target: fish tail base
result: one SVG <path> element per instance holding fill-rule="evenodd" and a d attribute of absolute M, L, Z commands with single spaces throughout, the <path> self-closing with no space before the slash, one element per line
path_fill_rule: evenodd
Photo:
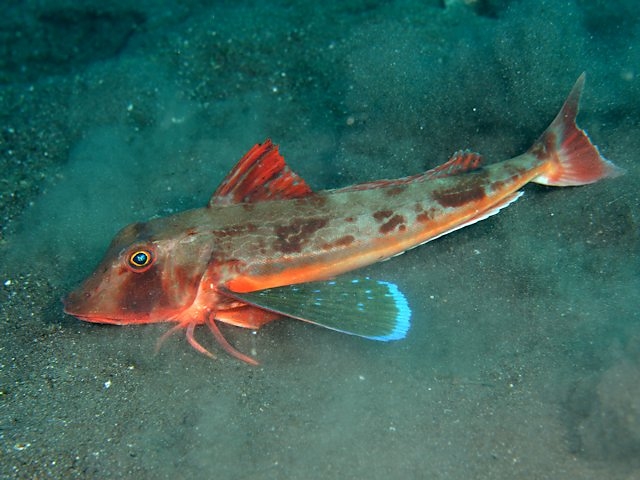
<path fill-rule="evenodd" d="M 578 127 L 576 123 L 580 97 L 584 83 L 585 76 L 584 72 L 577 81 L 557 116 L 548 128 L 531 148 L 528 153 L 535 156 L 544 163 L 545 167 L 541 174 L 531 181 L 537 183 L 552 186 L 575 186 L 593 183 L 605 178 L 617 176 L 625 172 L 609 161 L 602 157 L 597 148 L 591 141 L 585 131 Z"/>

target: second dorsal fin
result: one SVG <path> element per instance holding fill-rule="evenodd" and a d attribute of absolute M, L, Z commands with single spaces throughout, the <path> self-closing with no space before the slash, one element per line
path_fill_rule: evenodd
<path fill-rule="evenodd" d="M 463 173 L 480 168 L 483 160 L 482 156 L 480 154 L 466 150 L 461 150 L 454 153 L 447 162 L 428 171 L 425 175 L 429 178 L 439 178 L 457 175 Z"/>
<path fill-rule="evenodd" d="M 280 154 L 277 147 L 268 138 L 264 143 L 255 145 L 243 156 L 223 180 L 210 199 L 208 207 L 241 203 L 253 203 L 261 201 L 304 197 L 312 192 L 304 180 L 289 168 Z"/>

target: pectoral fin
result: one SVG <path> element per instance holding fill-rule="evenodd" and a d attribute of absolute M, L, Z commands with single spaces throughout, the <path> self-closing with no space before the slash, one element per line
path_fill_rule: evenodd
<path fill-rule="evenodd" d="M 224 292 L 242 301 L 279 314 L 301 320 L 341 332 L 379 341 L 399 340 L 405 337 L 410 326 L 411 311 L 405 297 L 395 284 L 366 277 L 362 278 L 340 278 L 330 281 L 305 283 L 268 289 L 245 293 Z"/>

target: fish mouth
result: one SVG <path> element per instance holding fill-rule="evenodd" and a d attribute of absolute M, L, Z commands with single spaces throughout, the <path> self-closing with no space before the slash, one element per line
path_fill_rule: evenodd
<path fill-rule="evenodd" d="M 124 323 L 122 319 L 106 317 L 103 315 L 97 314 L 93 314 L 85 312 L 80 311 L 68 306 L 65 301 L 67 299 L 63 298 L 62 300 L 64 307 L 63 309 L 64 313 L 75 317 L 83 321 L 94 323 L 112 324 L 116 325 Z"/>
<path fill-rule="evenodd" d="M 93 323 L 116 324 L 120 324 L 124 323 L 124 319 L 110 317 L 103 314 L 91 312 L 87 308 L 82 306 L 82 300 L 86 300 L 76 291 L 74 291 L 61 298 L 64 313 L 71 315 L 81 320 Z"/>
<path fill-rule="evenodd" d="M 169 321 L 174 318 L 176 312 L 172 311 L 165 311 L 158 315 L 151 315 L 150 312 L 137 312 L 115 308 L 105 308 L 104 306 L 94 305 L 86 301 L 91 297 L 80 292 L 74 291 L 66 296 L 61 298 L 64 313 L 75 317 L 80 320 L 92 323 L 118 325 L 155 323 L 163 321 Z"/>
<path fill-rule="evenodd" d="M 79 314 L 71 312 L 65 309 L 64 312 L 77 318 L 80 320 L 92 323 L 94 323 L 120 325 L 126 322 L 120 319 L 115 319 L 102 316 L 95 315 L 95 316 L 84 314 Z"/>

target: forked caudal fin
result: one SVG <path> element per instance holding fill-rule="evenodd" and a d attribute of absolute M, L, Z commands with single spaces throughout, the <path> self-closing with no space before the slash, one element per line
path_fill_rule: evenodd
<path fill-rule="evenodd" d="M 584 72 L 578 79 L 557 116 L 547 129 L 530 149 L 528 153 L 534 155 L 545 162 L 547 166 L 544 173 L 531 180 L 536 183 L 552 186 L 573 186 L 589 184 L 607 177 L 614 177 L 625 172 L 602 157 L 585 132 L 576 125 L 576 118 L 579 107 L 579 100 L 584 85 L 585 77 Z"/>

